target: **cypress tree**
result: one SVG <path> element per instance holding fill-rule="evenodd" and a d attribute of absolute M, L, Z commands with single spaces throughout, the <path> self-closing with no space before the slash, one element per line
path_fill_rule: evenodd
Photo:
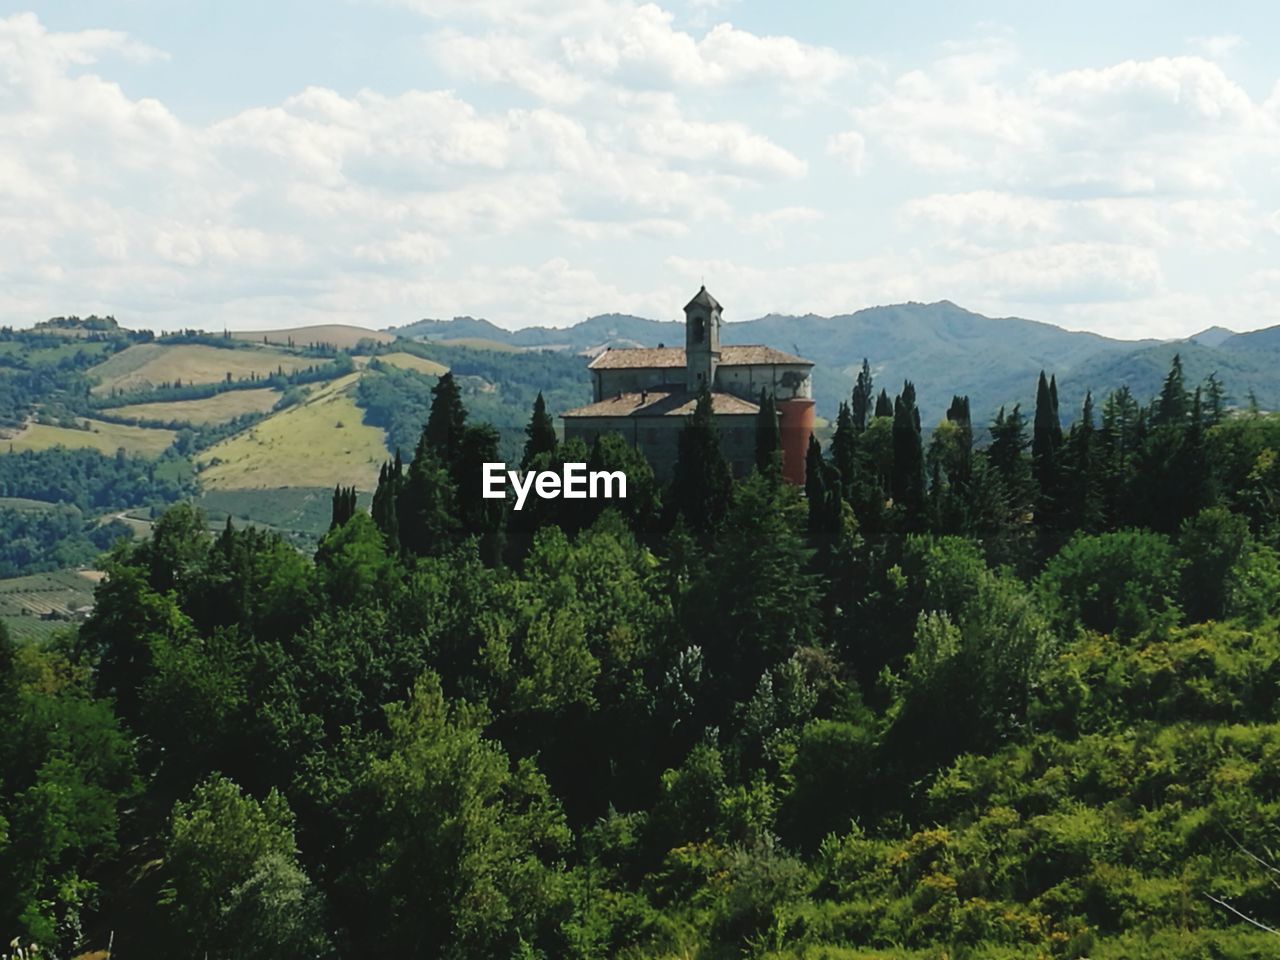
<path fill-rule="evenodd" d="M 853 391 L 850 406 L 853 429 L 859 433 L 866 429 L 873 412 L 874 402 L 872 373 L 868 361 L 864 357 Z"/>
<path fill-rule="evenodd" d="M 390 464 L 384 463 L 380 471 L 379 481 L 374 493 L 371 508 L 371 515 L 376 525 L 383 534 L 389 548 L 394 551 L 399 550 L 399 541 L 398 502 L 403 484 L 403 468 L 399 450 L 397 450 L 394 462 Z"/>
<path fill-rule="evenodd" d="M 1061 442 L 1061 429 L 1056 400 L 1056 381 L 1051 385 L 1042 369 L 1039 376 L 1033 429 L 1032 450 L 1032 473 L 1037 487 L 1036 514 L 1038 522 L 1055 526 L 1054 514 L 1056 502 L 1059 496 L 1059 449 Z"/>
<path fill-rule="evenodd" d="M 505 499 L 483 498 L 482 483 L 483 463 L 499 461 L 499 436 L 495 428 L 487 424 L 464 426 L 460 437 L 458 457 L 449 472 L 456 492 L 459 518 L 464 535 L 475 536 L 479 539 L 481 558 L 491 567 L 500 562 L 504 546 Z"/>
<path fill-rule="evenodd" d="M 342 525 L 352 518 L 356 512 L 357 496 L 354 486 L 346 488 L 336 484 L 332 497 L 331 520 L 329 529 L 332 530 Z"/>
<path fill-rule="evenodd" d="M 446 552 L 455 541 L 459 526 L 456 490 L 441 457 L 429 446 L 421 441 L 395 497 L 395 524 L 402 553 L 411 556 L 439 555 Z"/>
<path fill-rule="evenodd" d="M 1204 382 L 1205 426 L 1211 427 L 1221 423 L 1225 415 L 1226 397 L 1223 385 L 1217 377 L 1215 372 L 1211 372 Z"/>
<path fill-rule="evenodd" d="M 782 459 L 781 438 L 778 412 L 773 394 L 762 388 L 756 424 L 755 453 L 756 470 L 773 482 L 780 482 L 781 478 Z"/>
<path fill-rule="evenodd" d="M 730 469 L 720 449 L 710 394 L 705 384 L 699 393 L 693 414 L 689 417 L 678 438 L 678 456 L 674 470 L 671 491 L 671 506 L 682 517 L 691 529 L 707 534 L 717 528 L 727 511 L 731 496 L 733 481 Z"/>
<path fill-rule="evenodd" d="M 459 389 L 451 371 L 446 371 L 431 390 L 433 398 L 429 415 L 419 445 L 419 451 L 415 451 L 415 460 L 424 444 L 433 449 L 446 465 L 452 467 L 457 461 L 460 452 L 466 416 Z"/>
<path fill-rule="evenodd" d="M 839 477 L 837 494 L 848 500 L 855 482 L 856 467 L 856 427 L 850 404 L 841 401 L 836 421 L 836 427 L 830 447 L 832 465 L 837 472 Z"/>
<path fill-rule="evenodd" d="M 946 419 L 955 425 L 958 431 L 957 446 L 959 455 L 948 477 L 949 481 L 954 488 L 963 489 L 969 482 L 972 471 L 973 433 L 969 397 L 965 396 L 954 396 L 947 410 Z"/>
<path fill-rule="evenodd" d="M 806 475 L 805 488 L 808 510 L 808 525 L 811 533 L 818 533 L 822 528 L 826 497 L 824 463 L 821 447 L 816 437 L 811 433 L 806 454 Z"/>
<path fill-rule="evenodd" d="M 886 391 L 882 388 L 877 398 L 874 413 L 874 417 L 892 417 L 894 414 L 894 406 Z"/>
<path fill-rule="evenodd" d="M 546 411 L 546 407 L 542 392 L 540 390 L 534 402 L 531 419 L 525 429 L 526 441 L 521 461 L 521 470 L 528 470 L 535 457 L 542 453 L 554 454 L 558 443 L 552 418 Z"/>
<path fill-rule="evenodd" d="M 891 488 L 895 504 L 905 510 L 911 526 L 923 523 L 924 493 L 924 463 L 919 412 L 916 406 L 915 388 L 910 381 L 905 381 L 902 393 L 895 399 L 893 429 L 893 468 Z"/>

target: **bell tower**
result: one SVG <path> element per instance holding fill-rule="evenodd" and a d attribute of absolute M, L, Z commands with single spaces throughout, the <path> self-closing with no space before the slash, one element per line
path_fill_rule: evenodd
<path fill-rule="evenodd" d="M 684 309 L 686 316 L 686 387 L 689 392 L 698 392 L 704 385 L 709 390 L 714 388 L 717 365 L 720 359 L 720 345 L 721 305 L 707 292 L 705 284 Z"/>

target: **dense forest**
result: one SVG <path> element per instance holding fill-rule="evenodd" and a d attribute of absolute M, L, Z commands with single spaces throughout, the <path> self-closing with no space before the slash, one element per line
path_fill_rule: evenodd
<path fill-rule="evenodd" d="M 1280 416 L 1230 408 L 1218 380 L 1190 385 L 1176 358 L 1158 397 L 1144 405 L 1123 389 L 1084 407 L 1065 430 L 1054 381 L 1041 375 L 1034 412 L 1003 409 L 991 424 L 975 424 L 961 396 L 925 441 L 912 383 L 891 398 L 864 367 L 827 448 L 811 444 L 804 491 L 781 483 L 776 419 L 760 417 L 755 472 L 735 482 L 721 456 L 706 396 L 683 429 L 675 477 L 665 486 L 621 440 L 559 444 L 542 396 L 534 398 L 521 459 L 527 469 L 579 461 L 628 473 L 627 501 L 535 501 L 518 514 L 479 496 L 479 463 L 498 458 L 499 432 L 469 413 L 454 375 L 439 377 L 411 456 L 386 464 L 369 514 L 335 490 L 332 528 L 310 558 L 261 530 L 227 527 L 215 536 L 189 505 L 171 507 L 146 542 L 115 546 L 90 620 L 47 645 L 0 648 L 0 938 L 59 957 L 111 946 L 113 957 L 375 957 L 1270 958 L 1280 949 L 1280 816 Z"/>

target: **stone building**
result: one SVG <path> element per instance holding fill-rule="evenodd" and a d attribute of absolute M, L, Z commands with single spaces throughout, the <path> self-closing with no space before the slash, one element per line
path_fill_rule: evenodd
<path fill-rule="evenodd" d="M 670 478 L 677 457 L 678 437 L 702 387 L 709 387 L 722 450 L 737 476 L 744 475 L 754 466 L 755 427 L 761 390 L 772 394 L 778 406 L 783 449 L 783 474 L 791 483 L 803 483 L 805 454 L 814 423 L 811 362 L 773 348 L 756 345 L 721 345 L 722 307 L 703 287 L 685 307 L 686 347 L 608 349 L 594 358 L 588 366 L 592 380 L 594 403 L 564 413 L 565 439 L 579 438 L 590 444 L 599 433 L 617 433 L 643 452 L 660 478 Z"/>

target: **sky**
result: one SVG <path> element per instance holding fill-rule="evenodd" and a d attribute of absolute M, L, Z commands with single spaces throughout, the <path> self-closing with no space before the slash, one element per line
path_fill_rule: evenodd
<path fill-rule="evenodd" d="M 563 0 L 72 0 L 0 3 L 0 324 L 24 326 L 53 315 L 114 314 L 126 327 L 261 329 L 323 322 L 382 327 L 464 314 L 506 326 L 565 325 L 609 311 L 671 320 L 704 282 L 733 321 L 774 313 L 836 315 L 879 304 L 947 299 L 989 316 L 1020 316 L 1118 337 L 1183 337 L 1215 324 L 1245 331 L 1280 323 L 1280 5 L 1269 2 L 831 2 Z"/>

